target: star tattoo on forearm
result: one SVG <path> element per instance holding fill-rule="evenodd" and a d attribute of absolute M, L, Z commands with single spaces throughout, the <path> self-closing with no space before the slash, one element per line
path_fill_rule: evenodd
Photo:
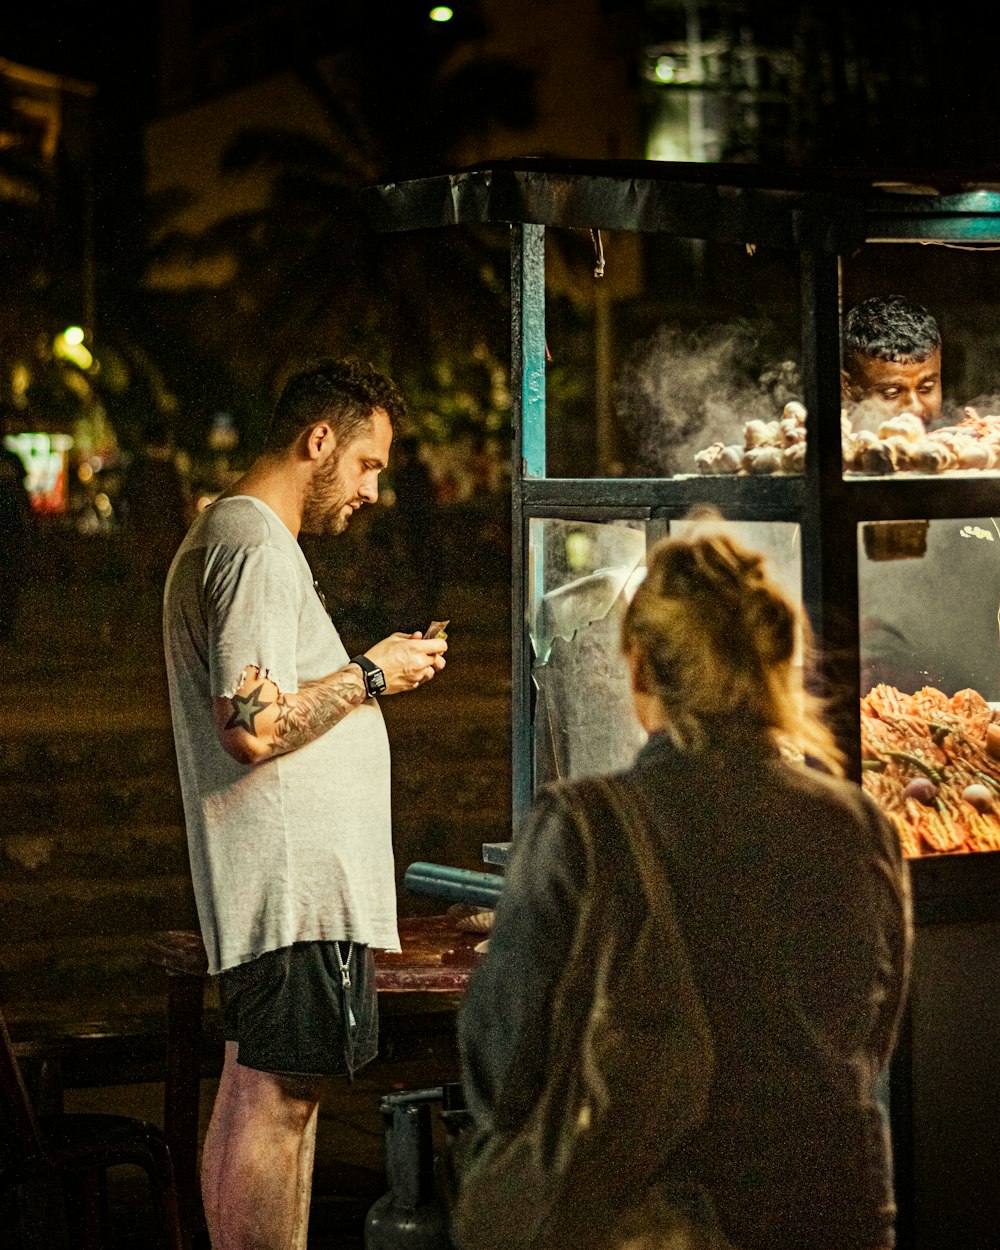
<path fill-rule="evenodd" d="M 271 706 L 271 701 L 263 701 L 259 697 L 263 687 L 263 683 L 246 696 L 234 695 L 232 701 L 234 709 L 233 714 L 225 726 L 226 730 L 243 728 L 252 735 L 256 734 L 255 726 L 256 718 L 264 709 Z"/>

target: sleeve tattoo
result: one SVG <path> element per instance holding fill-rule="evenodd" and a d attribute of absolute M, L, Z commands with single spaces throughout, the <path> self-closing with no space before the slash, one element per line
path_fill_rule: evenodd
<path fill-rule="evenodd" d="M 289 697 L 279 693 L 277 700 L 278 711 L 274 731 L 274 754 L 283 753 L 299 748 L 318 737 L 338 723 L 353 709 L 367 700 L 363 678 L 352 669 L 346 668 L 320 681 L 303 683 L 296 695 Z"/>
<path fill-rule="evenodd" d="M 232 711 L 224 728 L 228 731 L 241 729 L 258 741 L 258 749 L 264 752 L 263 758 L 279 756 L 308 744 L 338 723 L 352 710 L 366 701 L 365 684 L 360 673 L 350 665 L 322 679 L 304 683 L 295 694 L 286 695 L 269 682 L 261 682 L 246 695 L 234 694 L 230 700 Z M 266 688 L 275 693 L 269 700 L 261 697 Z"/>

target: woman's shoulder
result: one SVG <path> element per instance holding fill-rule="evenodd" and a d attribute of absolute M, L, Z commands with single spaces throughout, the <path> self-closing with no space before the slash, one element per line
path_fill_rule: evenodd
<path fill-rule="evenodd" d="M 549 781 L 538 788 L 524 822 L 520 840 L 524 849 L 530 844 L 533 854 L 549 853 L 565 857 L 581 867 L 610 852 L 620 840 L 627 814 L 622 805 L 629 802 L 621 783 L 625 775 L 617 774 Z"/>
<path fill-rule="evenodd" d="M 775 763 L 774 774 L 789 789 L 802 795 L 803 799 L 853 812 L 867 811 L 871 801 L 859 784 L 848 778 L 835 776 L 820 766 L 779 758 Z"/>
<path fill-rule="evenodd" d="M 833 776 L 819 769 L 782 761 L 776 770 L 792 804 L 800 811 L 812 827 L 841 831 L 854 830 L 866 842 L 875 842 L 895 860 L 900 854 L 898 837 L 887 818 L 871 796 L 866 793 L 861 785 L 851 779 Z"/>
<path fill-rule="evenodd" d="M 540 817 L 577 825 L 605 825 L 610 822 L 619 823 L 629 815 L 625 808 L 634 801 L 635 787 L 630 784 L 631 771 L 622 772 L 551 781 L 541 786 L 535 796 L 534 809 Z"/>

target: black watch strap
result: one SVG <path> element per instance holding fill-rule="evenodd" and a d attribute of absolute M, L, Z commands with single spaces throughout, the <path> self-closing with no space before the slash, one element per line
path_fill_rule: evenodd
<path fill-rule="evenodd" d="M 383 671 L 366 656 L 362 654 L 351 658 L 350 662 L 359 666 L 363 673 L 367 697 L 375 697 L 386 689 L 386 683 Z"/>

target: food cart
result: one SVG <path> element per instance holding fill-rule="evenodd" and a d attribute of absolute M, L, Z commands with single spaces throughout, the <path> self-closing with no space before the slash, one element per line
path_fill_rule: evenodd
<path fill-rule="evenodd" d="M 862 459 L 840 406 L 840 337 L 843 312 L 857 297 L 888 292 L 920 272 L 933 311 L 988 298 L 1000 243 L 1000 187 L 960 174 L 868 176 L 716 165 L 522 160 L 372 188 L 366 192 L 372 221 L 379 231 L 510 226 L 512 386 L 512 809 L 515 826 L 542 781 L 625 766 L 640 743 L 617 645 L 617 626 L 652 541 L 684 523 L 693 505 L 710 504 L 770 556 L 777 572 L 807 608 L 823 661 L 824 685 L 853 776 L 872 793 L 900 832 L 914 891 L 917 937 L 911 1001 L 890 1078 L 901 1250 L 1000 1247 L 993 1207 L 1000 1188 L 1000 1101 L 994 1052 L 1000 1032 L 1000 800 L 1000 767 L 985 746 L 1000 690 L 977 688 L 977 674 L 1000 675 L 998 632 L 1000 529 L 990 523 L 1000 507 L 999 405 L 952 407 L 941 423 L 987 448 L 976 459 L 906 457 L 901 445 Z M 646 396 L 631 420 L 632 457 L 551 473 L 546 460 L 553 445 L 547 376 L 562 348 L 549 340 L 548 313 L 557 306 L 546 269 L 567 234 L 592 242 L 593 283 L 600 284 L 629 236 L 685 243 L 664 252 L 655 314 L 648 315 L 650 273 L 635 284 L 645 295 L 645 329 L 669 318 L 672 299 L 690 321 L 706 256 L 718 251 L 721 287 L 731 274 L 742 326 L 753 323 L 768 282 L 794 331 L 795 369 L 778 368 L 723 403 L 692 395 L 690 365 L 674 353 L 657 358 L 655 333 L 629 345 L 632 393 Z M 867 622 L 875 617 L 906 643 L 914 671 L 899 687 L 869 679 Z M 916 617 L 956 662 L 937 688 L 934 662 L 924 658 Z M 931 576 L 923 557 L 935 550 L 940 566 L 965 570 L 958 592 Z M 992 388 L 968 368 L 970 357 L 990 361 L 989 341 L 961 354 L 980 396 Z M 905 787 L 918 774 L 934 782 L 934 800 L 915 801 Z M 720 339 L 685 338 L 691 356 L 705 364 Z M 989 796 L 974 807 L 963 796 L 974 774 Z M 687 405 L 688 425 L 665 397 L 664 378 Z M 608 350 L 597 300 L 595 354 Z M 484 860 L 503 863 L 502 845 L 484 847 Z"/>

